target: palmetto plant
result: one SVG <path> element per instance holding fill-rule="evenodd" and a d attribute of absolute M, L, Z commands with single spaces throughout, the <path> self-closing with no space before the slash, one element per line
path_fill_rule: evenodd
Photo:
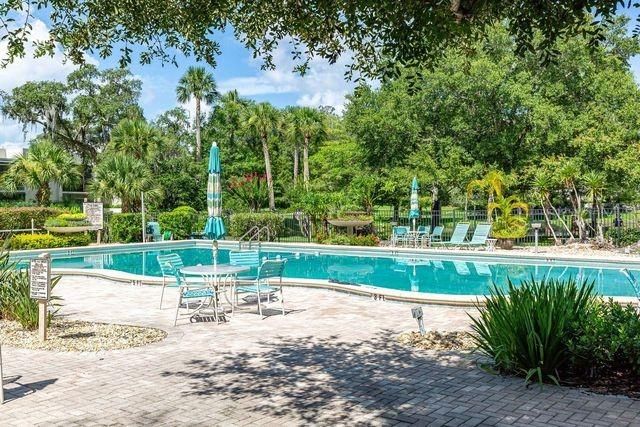
<path fill-rule="evenodd" d="M 120 199 L 123 212 L 134 212 L 139 210 L 142 192 L 145 192 L 145 200 L 152 202 L 162 197 L 162 192 L 156 184 L 153 175 L 144 162 L 121 153 L 114 153 L 107 156 L 100 161 L 94 171 L 94 177 L 89 189 L 95 197 L 107 200 Z"/>
<path fill-rule="evenodd" d="M 513 195 L 508 197 L 499 196 L 492 202 L 488 206 L 488 217 L 492 217 L 496 213 L 496 218 L 493 225 L 492 234 L 495 238 L 512 239 L 526 236 L 528 207 L 527 203 L 522 202 L 517 196 Z"/>
<path fill-rule="evenodd" d="M 195 156 L 197 161 L 201 159 L 201 102 L 212 103 L 219 97 L 217 86 L 212 74 L 208 73 L 204 67 L 197 67 L 191 66 L 181 78 L 176 89 L 177 100 L 182 103 L 189 102 L 192 97 L 195 101 L 195 110 L 194 125 L 196 136 Z"/>
<path fill-rule="evenodd" d="M 275 199 L 269 147 L 269 139 L 276 130 L 279 122 L 279 113 L 274 107 L 267 103 L 259 103 L 259 104 L 251 106 L 247 112 L 247 116 L 245 120 L 245 125 L 250 134 L 253 134 L 261 143 L 265 166 L 265 171 L 269 195 L 269 209 L 275 210 Z"/>
<path fill-rule="evenodd" d="M 3 177 L 3 185 L 12 192 L 23 187 L 36 190 L 36 198 L 39 205 L 48 205 L 50 200 L 50 184 L 55 184 L 63 186 L 76 184 L 80 180 L 81 174 L 78 166 L 71 155 L 49 140 L 42 140 L 32 144 L 27 154 L 20 155 L 13 162 Z"/>

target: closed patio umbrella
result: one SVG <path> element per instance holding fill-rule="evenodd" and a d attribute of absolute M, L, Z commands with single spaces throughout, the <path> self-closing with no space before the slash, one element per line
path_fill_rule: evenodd
<path fill-rule="evenodd" d="M 419 205 L 418 190 L 419 189 L 417 177 L 414 177 L 412 182 L 411 189 L 410 207 L 409 218 L 413 220 L 413 229 L 416 230 L 416 219 L 420 217 Z"/>
<path fill-rule="evenodd" d="M 211 146 L 208 169 L 209 174 L 207 188 L 207 197 L 208 217 L 204 231 L 204 237 L 215 240 L 223 238 L 226 233 L 222 218 L 221 203 L 221 173 L 219 149 L 215 143 Z"/>

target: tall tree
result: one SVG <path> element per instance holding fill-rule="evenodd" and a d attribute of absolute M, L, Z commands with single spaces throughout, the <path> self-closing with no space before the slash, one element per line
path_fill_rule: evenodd
<path fill-rule="evenodd" d="M 269 209 L 275 210 L 275 199 L 274 186 L 271 165 L 271 160 L 269 148 L 269 139 L 277 128 L 279 112 L 270 103 L 259 103 L 249 108 L 245 124 L 250 133 L 257 137 L 261 143 L 262 151 L 264 160 L 269 196 Z"/>
<path fill-rule="evenodd" d="M 204 67 L 197 67 L 191 66 L 181 78 L 176 89 L 178 102 L 185 103 L 193 98 L 195 101 L 195 110 L 194 125 L 196 137 L 195 153 L 195 157 L 198 162 L 201 158 L 202 143 L 201 140 L 201 102 L 212 104 L 219 96 L 216 84 L 212 74 L 208 73 Z"/>
<path fill-rule="evenodd" d="M 303 163 L 303 180 L 305 186 L 308 190 L 310 177 L 309 162 L 309 151 L 312 141 L 322 140 L 326 138 L 327 132 L 325 121 L 323 116 L 319 111 L 309 107 L 303 107 L 294 111 L 293 116 L 294 125 L 297 129 L 297 132 L 301 135 L 302 139 Z"/>
<path fill-rule="evenodd" d="M 80 178 L 79 168 L 72 156 L 49 140 L 41 140 L 32 144 L 27 154 L 20 155 L 12 162 L 8 170 L 3 176 L 4 186 L 12 192 L 23 187 L 36 190 L 36 197 L 38 204 L 44 206 L 50 204 L 50 184 L 56 184 L 61 186 L 72 185 L 78 182 Z"/>
<path fill-rule="evenodd" d="M 123 153 L 114 153 L 105 155 L 94 169 L 94 176 L 90 186 L 90 191 L 95 197 L 107 200 L 118 198 L 121 202 L 122 212 L 139 212 L 142 193 L 145 192 L 145 200 L 151 202 L 159 200 L 162 195 L 162 190 L 158 187 L 154 176 L 144 162 Z"/>
<path fill-rule="evenodd" d="M 34 20 L 44 14 L 49 28 L 49 37 L 37 41 L 36 55 L 54 54 L 59 45 L 73 62 L 83 62 L 87 51 L 97 52 L 103 57 L 111 56 L 118 48 L 121 66 L 132 61 L 132 43 L 140 46 L 139 61 L 146 64 L 154 60 L 177 63 L 177 56 L 192 54 L 214 66 L 221 46 L 212 33 L 232 27 L 239 40 L 258 57 L 264 57 L 266 67 L 274 67 L 273 55 L 283 41 L 290 44 L 291 56 L 298 61 L 298 71 L 305 72 L 312 57 L 319 57 L 334 63 L 347 50 L 353 61 L 350 68 L 367 77 L 393 74 L 404 65 L 420 66 L 429 65 L 443 56 L 448 48 L 467 48 L 473 40 L 484 39 L 492 22 L 505 22 L 519 52 L 536 51 L 545 59 L 554 52 L 554 41 L 581 33 L 588 35 L 590 44 L 596 45 L 601 42 L 602 27 L 610 24 L 619 9 L 629 8 L 632 15 L 637 15 L 638 5 L 634 2 L 591 0 L 540 1 L 534 0 L 508 1 L 451 0 L 447 1 L 404 0 L 399 8 L 397 0 L 307 1 L 283 1 L 193 0 L 178 7 L 172 2 L 152 0 L 139 0 L 127 3 L 126 7 L 113 7 L 113 0 L 25 0 L 4 2 L 0 8 L 0 18 L 7 28 L 7 49 L 2 59 L 8 61 L 21 57 L 30 41 Z M 11 18 L 21 13 L 19 23 L 14 23 Z"/>
<path fill-rule="evenodd" d="M 108 146 L 109 149 L 131 156 L 139 160 L 149 161 L 158 152 L 162 144 L 162 139 L 158 129 L 141 119 L 124 119 L 111 131 L 111 140 Z"/>

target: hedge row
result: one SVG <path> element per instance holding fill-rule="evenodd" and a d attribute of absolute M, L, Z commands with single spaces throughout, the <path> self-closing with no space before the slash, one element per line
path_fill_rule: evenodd
<path fill-rule="evenodd" d="M 12 236 L 9 241 L 9 249 L 14 250 L 20 250 L 43 249 L 67 247 L 86 246 L 90 244 L 92 240 L 91 236 L 81 233 L 73 233 L 75 234 L 64 235 L 42 234 L 20 234 Z"/>
<path fill-rule="evenodd" d="M 62 214 L 64 211 L 58 208 L 44 207 L 9 207 L 0 209 L 0 229 L 4 230 L 27 229 L 31 228 L 31 219 L 34 219 L 34 225 L 37 229 L 43 227 L 47 219 Z"/>
<path fill-rule="evenodd" d="M 284 231 L 284 222 L 283 217 L 273 213 L 239 213 L 231 216 L 229 225 L 228 226 L 228 235 L 232 237 L 239 238 L 253 227 L 256 226 L 259 228 L 268 227 L 271 240 L 276 240 L 274 239 Z"/>

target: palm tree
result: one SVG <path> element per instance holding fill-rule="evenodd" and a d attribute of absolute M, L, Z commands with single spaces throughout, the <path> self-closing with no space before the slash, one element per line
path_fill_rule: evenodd
<path fill-rule="evenodd" d="M 486 193 L 488 198 L 487 206 L 487 210 L 490 210 L 489 206 L 492 204 L 497 197 L 502 197 L 504 191 L 506 179 L 504 173 L 498 170 L 490 170 L 483 178 L 471 181 L 467 186 L 467 195 L 472 196 L 475 190 L 479 190 Z M 491 215 L 488 211 L 487 216 L 487 220 L 492 221 Z"/>
<path fill-rule="evenodd" d="M 4 186 L 11 191 L 15 191 L 23 187 L 36 190 L 36 198 L 39 205 L 44 206 L 49 204 L 51 191 L 50 184 L 56 184 L 62 187 L 78 183 L 81 177 L 79 166 L 70 154 L 49 140 L 45 139 L 32 144 L 27 154 L 20 155 L 13 161 L 3 178 Z"/>
<path fill-rule="evenodd" d="M 549 175 L 543 172 L 539 172 L 534 178 L 533 185 L 533 196 L 538 199 L 542 208 L 547 227 L 551 232 L 553 238 L 556 245 L 562 243 L 556 234 L 550 219 L 549 210 L 552 209 L 556 214 L 569 233 L 572 234 L 562 219 L 557 213 L 557 211 L 551 202 L 551 190 L 553 186 L 553 183 Z"/>
<path fill-rule="evenodd" d="M 302 149 L 303 147 L 303 179 L 305 187 L 308 189 L 310 177 L 309 164 L 309 148 L 312 141 L 326 137 L 326 126 L 324 118 L 320 112 L 310 107 L 302 107 L 294 112 L 295 116 L 295 121 L 303 140 Z"/>
<path fill-rule="evenodd" d="M 208 73 L 203 67 L 197 67 L 191 66 L 181 78 L 176 89 L 178 103 L 186 103 L 193 97 L 195 101 L 195 113 L 194 124 L 196 135 L 195 157 L 198 162 L 201 158 L 201 102 L 203 101 L 209 104 L 213 103 L 218 97 L 217 86 L 212 74 Z"/>
<path fill-rule="evenodd" d="M 488 206 L 488 216 L 492 216 L 496 212 L 496 219 L 494 223 L 492 234 L 497 238 L 510 239 L 524 237 L 526 233 L 528 207 L 527 203 L 521 201 L 517 196 L 513 195 L 508 197 L 504 197 L 500 195 L 495 198 Z"/>
<path fill-rule="evenodd" d="M 296 112 L 300 107 L 288 107 L 285 114 L 282 118 L 280 126 L 286 139 L 293 149 L 293 184 L 295 187 L 298 183 L 299 172 L 300 144 L 301 139 L 300 130 L 298 124 Z"/>
<path fill-rule="evenodd" d="M 220 113 L 222 120 L 225 124 L 226 130 L 229 136 L 228 143 L 230 146 L 234 144 L 235 140 L 236 130 L 240 128 L 242 113 L 245 103 L 240 98 L 237 90 L 232 90 L 223 95 L 220 99 Z"/>
<path fill-rule="evenodd" d="M 268 141 L 270 137 L 278 127 L 279 115 L 278 111 L 269 103 L 264 102 L 252 106 L 248 111 L 248 115 L 245 122 L 248 130 L 251 133 L 261 141 L 262 149 L 265 165 L 265 170 L 269 195 L 269 208 L 275 211 L 275 200 L 273 180 L 271 169 L 271 164 Z"/>
<path fill-rule="evenodd" d="M 577 182 L 580 175 L 580 169 L 576 162 L 572 161 L 563 161 L 558 171 L 558 176 L 565 189 L 566 190 L 573 208 L 575 221 L 578 231 L 578 236 L 580 241 L 584 241 L 586 227 L 583 216 L 582 203 L 580 194 L 578 193 Z"/>
<path fill-rule="evenodd" d="M 600 172 L 590 171 L 582 176 L 583 185 L 586 187 L 587 193 L 586 197 L 592 201 L 592 209 L 596 211 L 595 224 L 592 224 L 595 232 L 597 229 L 598 236 L 598 240 L 603 241 L 604 237 L 601 220 L 602 213 L 600 200 L 602 199 L 606 186 L 606 178 L 604 174 Z"/>
<path fill-rule="evenodd" d="M 162 141 L 162 137 L 157 129 L 142 119 L 122 119 L 112 131 L 110 144 L 109 148 L 121 153 L 129 155 L 140 160 L 145 160 L 157 153 L 160 148 Z"/>
<path fill-rule="evenodd" d="M 105 156 L 98 164 L 94 170 L 94 177 L 89 190 L 95 197 L 107 200 L 120 199 L 122 212 L 134 212 L 140 209 L 141 194 L 145 192 L 145 199 L 152 202 L 161 198 L 162 193 L 155 183 L 153 174 L 144 162 L 123 153 L 113 153 Z"/>

